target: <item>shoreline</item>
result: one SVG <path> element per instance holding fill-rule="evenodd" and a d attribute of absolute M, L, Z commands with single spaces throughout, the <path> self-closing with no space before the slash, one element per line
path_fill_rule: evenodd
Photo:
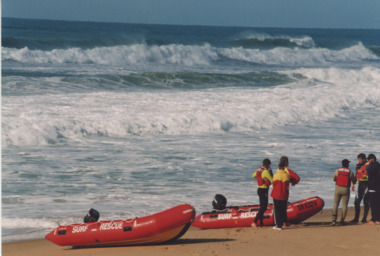
<path fill-rule="evenodd" d="M 32 241 L 36 241 L 45 240 L 44 236 L 42 237 L 33 237 L 13 239 L 4 239 L 4 237 L 2 237 L 2 245 L 13 243 L 19 243 Z M 325 212 L 328 211 L 332 212 L 332 209 L 328 208 L 326 209 L 322 209 L 321 212 L 318 213 L 312 217 L 301 223 L 301 224 L 307 222 L 312 218 L 313 218 L 317 215 Z M 348 212 L 352 210 L 353 211 L 354 211 L 354 207 L 353 206 L 349 206 L 348 208 Z M 198 229 L 195 227 L 191 226 L 189 230 L 194 229 Z M 45 235 L 52 230 L 53 229 L 46 231 L 46 233 Z M 14 235 L 7 235 L 10 236 L 18 236 L 13 234 Z M 361 209 L 361 214 L 363 210 L 363 209 Z M 268 228 L 269 226 L 268 227 L 264 227 L 264 228 Z M 347 218 L 346 216 L 346 220 L 347 222 Z M 195 214 L 198 215 L 199 213 Z M 341 209 L 340 207 L 339 210 Z M 362 206 L 360 207 L 362 208 Z M 21 236 L 23 236 L 22 234 Z M 347 214 L 348 216 L 348 213 Z M 370 213 L 369 214 L 370 216 Z M 339 215 L 338 216 L 339 218 Z"/>
<path fill-rule="evenodd" d="M 332 218 L 332 209 L 326 209 L 317 214 L 300 224 L 292 225 L 281 231 L 274 230 L 270 227 L 256 228 L 243 228 L 213 229 L 203 230 L 192 227 L 179 239 L 171 243 L 152 245 L 142 245 L 111 247 L 90 248 L 74 249 L 70 247 L 61 247 L 43 239 L 2 243 L 2 253 L 7 256 L 22 255 L 38 256 L 43 255 L 73 255 L 90 256 L 104 255 L 119 256 L 129 253 L 143 256 L 158 255 L 185 255 L 196 256 L 205 255 L 224 256 L 233 253 L 239 255 L 251 254 L 253 251 L 293 256 L 306 254 L 313 255 L 378 255 L 380 248 L 378 241 L 380 234 L 380 225 L 356 224 L 349 223 L 355 213 L 353 207 L 349 207 L 345 225 L 330 226 Z M 339 209 L 338 220 L 340 215 Z"/>

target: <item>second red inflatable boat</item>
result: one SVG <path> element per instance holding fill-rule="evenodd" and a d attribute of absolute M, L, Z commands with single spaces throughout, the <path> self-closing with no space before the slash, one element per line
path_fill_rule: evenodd
<path fill-rule="evenodd" d="M 233 206 L 227 207 L 223 210 L 216 210 L 209 212 L 202 213 L 196 217 L 192 225 L 199 228 L 206 229 L 228 228 L 237 227 L 250 227 L 260 207 L 259 205 L 247 205 L 245 206 Z M 287 209 L 287 221 L 294 224 L 299 223 L 309 218 L 322 210 L 324 206 L 324 202 L 322 198 L 316 196 L 288 204 Z M 268 207 L 264 214 L 263 224 L 266 226 L 274 225 L 273 205 L 268 205 Z"/>

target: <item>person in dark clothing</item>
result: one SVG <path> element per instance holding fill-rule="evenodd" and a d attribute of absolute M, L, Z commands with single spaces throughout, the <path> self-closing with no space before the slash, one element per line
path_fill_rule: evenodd
<path fill-rule="evenodd" d="M 368 224 L 380 224 L 380 166 L 379 162 L 376 161 L 376 157 L 374 154 L 370 154 L 369 156 L 368 154 L 368 161 L 369 163 L 367 167 L 368 179 L 368 187 L 370 204 L 372 219 L 371 217 L 371 222 Z"/>
<path fill-rule="evenodd" d="M 273 179 L 272 177 L 271 162 L 268 158 L 263 160 L 263 165 L 256 170 L 253 174 L 253 178 L 257 178 L 258 188 L 257 193 L 259 197 L 260 204 L 260 208 L 251 226 L 253 227 L 257 227 L 257 223 L 259 219 L 260 222 L 260 226 L 264 226 L 263 225 L 264 214 L 267 209 L 268 203 L 268 195 L 269 187 L 272 183 Z"/>
<path fill-rule="evenodd" d="M 361 222 L 366 224 L 367 220 L 366 221 L 369 210 L 369 204 L 368 181 L 368 177 L 366 169 L 367 165 L 369 164 L 366 159 L 366 155 L 364 153 L 360 153 L 357 157 L 358 161 L 358 163 L 356 166 L 356 177 L 358 185 L 354 204 L 355 206 L 355 216 L 353 220 L 350 222 L 355 223 L 359 222 L 360 210 L 360 204 L 363 199 L 364 208 L 364 211 L 363 216 Z M 352 184 L 352 191 L 355 191 L 355 184 Z"/>

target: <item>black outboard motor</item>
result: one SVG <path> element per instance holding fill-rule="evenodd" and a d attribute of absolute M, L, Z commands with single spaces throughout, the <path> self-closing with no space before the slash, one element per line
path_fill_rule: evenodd
<path fill-rule="evenodd" d="M 98 220 L 100 216 L 99 212 L 96 210 L 92 208 L 91 208 L 88 213 L 84 218 L 84 223 L 93 222 L 99 221 Z"/>
<path fill-rule="evenodd" d="M 216 194 L 213 201 L 212 200 L 213 209 L 216 210 L 223 210 L 226 208 L 227 200 L 225 196 L 224 198 L 224 196 L 220 194 Z"/>

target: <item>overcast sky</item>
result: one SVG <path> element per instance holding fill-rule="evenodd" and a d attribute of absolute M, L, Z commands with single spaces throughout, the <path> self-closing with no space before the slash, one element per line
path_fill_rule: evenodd
<path fill-rule="evenodd" d="M 319 28 L 380 28 L 380 0 L 2 0 L 2 17 L 10 17 L 40 19 L 117 22 L 132 23 L 195 25 L 239 26 L 260 27 L 284 27 Z"/>

